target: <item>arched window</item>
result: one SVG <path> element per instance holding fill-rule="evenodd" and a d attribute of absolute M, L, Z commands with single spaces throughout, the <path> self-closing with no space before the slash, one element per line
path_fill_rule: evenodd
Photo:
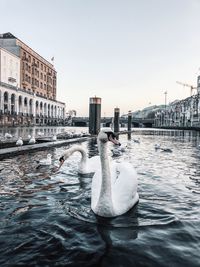
<path fill-rule="evenodd" d="M 7 114 L 8 112 L 8 92 L 5 92 L 4 95 L 4 114 Z"/>
<path fill-rule="evenodd" d="M 14 114 L 15 110 L 15 94 L 12 94 L 11 97 L 11 114 Z"/>
<path fill-rule="evenodd" d="M 43 115 L 43 102 L 40 102 L 40 116 Z"/>
<path fill-rule="evenodd" d="M 7 104 L 8 100 L 8 93 L 7 90 L 4 94 L 4 104 L 6 102 Z"/>

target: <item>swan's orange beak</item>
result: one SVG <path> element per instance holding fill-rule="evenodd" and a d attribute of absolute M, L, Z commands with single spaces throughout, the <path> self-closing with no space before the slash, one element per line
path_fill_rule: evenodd
<path fill-rule="evenodd" d="M 110 141 L 116 145 L 122 146 L 121 145 L 121 144 L 118 140 L 114 138 L 110 135 L 109 137 L 109 141 Z"/>

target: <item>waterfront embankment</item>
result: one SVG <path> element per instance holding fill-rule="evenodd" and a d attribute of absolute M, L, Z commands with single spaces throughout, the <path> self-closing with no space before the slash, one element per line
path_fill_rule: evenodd
<path fill-rule="evenodd" d="M 36 150 L 41 150 L 48 149 L 51 147 L 53 147 L 65 145 L 73 143 L 82 142 L 86 141 L 91 137 L 81 137 L 79 138 L 70 139 L 64 140 L 59 140 L 50 142 L 38 143 L 32 145 L 28 145 L 17 147 L 18 146 L 0 149 L 0 159 L 7 157 L 15 156 L 21 154 Z"/>

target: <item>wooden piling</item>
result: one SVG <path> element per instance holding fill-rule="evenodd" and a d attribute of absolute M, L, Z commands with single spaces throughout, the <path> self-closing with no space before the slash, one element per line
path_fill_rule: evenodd
<path fill-rule="evenodd" d="M 96 135 L 98 134 L 100 130 L 101 116 L 101 98 L 95 96 L 95 97 L 90 98 L 89 105 L 89 133 L 92 135 Z"/>
<path fill-rule="evenodd" d="M 131 131 L 132 121 L 132 113 L 130 110 L 128 113 L 128 131 L 130 132 Z"/>
<path fill-rule="evenodd" d="M 114 132 L 117 133 L 119 132 L 119 124 L 120 110 L 119 108 L 115 108 L 114 111 Z"/>

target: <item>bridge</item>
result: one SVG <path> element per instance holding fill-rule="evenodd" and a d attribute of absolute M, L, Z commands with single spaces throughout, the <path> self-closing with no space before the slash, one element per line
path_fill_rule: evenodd
<path fill-rule="evenodd" d="M 152 127 L 154 123 L 154 119 L 150 118 L 132 118 L 132 127 L 146 127 L 150 128 Z M 71 123 L 72 126 L 76 126 L 87 127 L 89 126 L 89 117 L 73 117 Z M 105 127 L 111 127 L 111 126 L 113 122 L 113 117 L 102 117 L 101 120 L 102 125 Z M 120 127 L 126 127 L 128 123 L 128 119 L 126 119 L 122 117 L 120 117 L 119 124 L 120 122 Z"/>

